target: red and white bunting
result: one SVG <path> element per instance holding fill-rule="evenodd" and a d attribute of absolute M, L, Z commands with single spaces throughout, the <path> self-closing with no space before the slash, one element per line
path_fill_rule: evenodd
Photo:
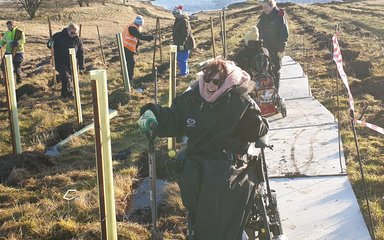
<path fill-rule="evenodd" d="M 349 98 L 350 109 L 353 111 L 354 111 L 354 101 L 351 93 L 350 90 L 346 73 L 345 72 L 343 66 L 342 55 L 339 46 L 338 42 L 337 37 L 335 34 L 332 38 L 333 42 L 333 59 L 335 62 L 336 63 L 339 74 L 348 92 Z"/>
<path fill-rule="evenodd" d="M 342 57 L 336 34 L 332 37 L 333 43 L 333 59 L 336 63 L 339 74 L 348 92 L 350 108 L 354 113 L 354 101 L 349 86 L 347 76 L 343 68 L 343 64 Z M 384 134 L 384 129 L 373 124 L 367 123 L 363 121 L 360 120 L 352 119 L 356 122 L 360 124 L 378 132 L 382 134 Z"/>
<path fill-rule="evenodd" d="M 384 128 L 379 127 L 373 124 L 369 123 L 359 120 L 356 120 L 354 121 L 362 125 L 378 132 L 382 134 L 384 134 Z"/>

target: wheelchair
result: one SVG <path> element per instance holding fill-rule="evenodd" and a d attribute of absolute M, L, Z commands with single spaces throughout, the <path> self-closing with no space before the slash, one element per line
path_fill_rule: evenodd
<path fill-rule="evenodd" d="M 257 141 L 251 144 L 248 150 L 247 157 L 249 161 L 256 165 L 257 179 L 255 198 L 244 229 L 247 236 L 242 239 L 257 240 L 255 239 L 264 240 L 288 240 L 288 238 L 283 235 L 283 231 L 279 212 L 277 202 L 276 192 L 270 188 L 270 187 L 264 150 L 267 148 L 273 149 L 273 145 L 268 145 L 266 137 L 262 137 Z"/>

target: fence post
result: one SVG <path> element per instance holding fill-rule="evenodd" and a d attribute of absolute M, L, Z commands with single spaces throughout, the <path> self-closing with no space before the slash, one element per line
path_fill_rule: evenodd
<path fill-rule="evenodd" d="M 156 58 L 157 44 L 158 32 L 159 18 L 157 18 L 156 21 L 155 37 L 154 42 L 153 58 L 152 67 L 152 71 L 153 73 L 155 68 L 156 62 Z"/>
<path fill-rule="evenodd" d="M 81 38 L 82 28 L 82 24 L 80 24 L 79 27 L 79 32 L 78 37 Z"/>
<path fill-rule="evenodd" d="M 55 64 L 54 47 L 54 42 L 53 45 L 52 44 L 50 51 L 51 49 L 51 63 L 52 67 L 53 81 L 53 85 L 51 86 L 55 87 L 56 83 L 56 71 Z M 50 18 L 48 15 L 49 34 L 50 40 L 52 40 L 52 30 Z"/>
<path fill-rule="evenodd" d="M 224 49 L 224 57 L 226 60 L 227 56 L 227 44 L 226 39 L 227 41 L 226 36 L 226 12 L 224 8 L 223 13 L 223 31 L 224 47 L 223 45 Z"/>
<path fill-rule="evenodd" d="M 121 71 L 123 78 L 124 90 L 130 93 L 131 92 L 131 88 L 130 81 L 128 73 L 127 65 L 124 48 L 123 44 L 122 35 L 123 34 L 119 33 L 117 34 L 116 35 L 118 48 L 119 50 L 120 63 L 121 67 Z"/>
<path fill-rule="evenodd" d="M 7 94 L 8 109 L 11 132 L 12 140 L 13 154 L 20 154 L 22 151 L 21 147 L 20 134 L 18 118 L 17 102 L 16 97 L 15 81 L 14 76 L 14 71 L 12 59 L 12 55 L 8 53 L 5 57 L 5 86 Z"/>
<path fill-rule="evenodd" d="M 158 98 L 157 100 L 158 92 L 158 71 L 157 67 L 155 67 L 154 72 L 155 77 L 154 82 L 155 80 L 154 85 L 154 103 L 157 104 L 158 104 Z"/>
<path fill-rule="evenodd" d="M 213 54 L 214 59 L 216 59 L 216 52 L 215 39 L 213 27 L 213 21 L 211 16 L 210 18 L 210 22 L 211 34 Z"/>
<path fill-rule="evenodd" d="M 102 43 L 101 39 L 98 25 L 96 25 L 98 36 L 99 43 L 102 57 L 104 65 L 106 65 L 106 62 L 104 53 L 102 45 Z"/>
<path fill-rule="evenodd" d="M 107 79 L 106 70 L 94 70 L 90 72 L 92 81 L 93 97 L 94 116 L 95 120 L 96 151 L 98 171 L 99 197 L 104 199 L 100 203 L 100 212 L 102 218 L 102 209 L 105 208 L 105 239 L 112 240 L 117 240 L 116 218 L 115 207 L 114 187 L 113 182 L 112 152 L 111 149 L 111 139 L 108 108 L 108 98 Z M 97 125 L 99 122 L 99 129 L 97 129 Z M 103 218 L 102 223 L 103 225 Z"/>
<path fill-rule="evenodd" d="M 162 54 L 163 56 L 162 51 L 162 35 L 161 31 L 160 18 L 158 24 L 158 25 L 157 29 L 158 27 L 159 36 L 158 34 L 159 38 L 160 54 L 160 64 L 163 64 L 163 59 Z"/>
<path fill-rule="evenodd" d="M 223 21 L 222 12 L 219 13 L 220 25 L 221 39 L 222 47 L 223 55 L 225 58 L 225 45 L 223 26 Z"/>
<path fill-rule="evenodd" d="M 305 31 L 303 31 L 302 46 L 302 57 L 304 62 L 303 63 L 303 78 L 305 75 L 305 71 L 304 73 L 306 61 L 306 54 L 305 39 Z"/>
<path fill-rule="evenodd" d="M 176 74 L 177 46 L 175 45 L 171 45 L 170 48 L 170 68 L 169 87 L 169 107 L 171 106 L 172 102 L 176 95 Z M 175 150 L 176 140 L 175 138 L 168 138 L 168 152 L 171 156 L 170 152 Z"/>
<path fill-rule="evenodd" d="M 77 64 L 76 53 L 74 48 L 70 48 L 69 51 L 71 65 L 73 84 L 73 88 L 75 100 L 76 111 L 77 115 L 77 119 L 78 123 L 82 123 L 83 122 L 82 113 L 81 103 L 80 96 L 79 84 L 78 75 L 78 68 Z"/>

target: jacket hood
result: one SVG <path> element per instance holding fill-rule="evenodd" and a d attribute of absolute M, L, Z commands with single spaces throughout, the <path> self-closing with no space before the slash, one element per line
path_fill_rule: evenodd
<path fill-rule="evenodd" d="M 254 89 L 255 85 L 253 81 L 251 81 L 250 75 L 246 72 L 237 66 L 231 61 L 227 61 L 225 65 L 228 74 L 222 85 L 214 93 L 208 92 L 207 88 L 202 75 L 199 77 L 198 81 L 200 96 L 208 102 L 213 102 L 218 99 L 222 95 L 233 89 L 233 91 L 240 95 L 246 95 Z"/>

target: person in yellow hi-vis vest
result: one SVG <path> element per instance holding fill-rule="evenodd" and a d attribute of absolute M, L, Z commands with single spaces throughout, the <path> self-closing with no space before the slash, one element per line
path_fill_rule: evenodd
<path fill-rule="evenodd" d="M 21 75 L 21 64 L 24 59 L 24 53 L 25 35 L 22 29 L 17 28 L 14 21 L 7 21 L 6 24 L 8 31 L 5 32 L 0 42 L 0 48 L 5 47 L 5 55 L 12 54 L 13 59 L 14 71 L 16 75 L 16 79 L 17 83 L 21 83 L 22 80 Z M 5 71 L 4 60 L 6 58 L 2 57 L 1 68 L 4 74 Z"/>
<path fill-rule="evenodd" d="M 129 78 L 132 81 L 134 74 L 135 60 L 134 55 L 139 53 L 137 52 L 138 48 L 140 41 L 140 40 L 147 41 L 152 41 L 155 37 L 151 35 L 144 35 L 141 33 L 142 29 L 142 27 L 144 24 L 144 20 L 142 16 L 138 15 L 135 19 L 133 23 L 126 26 L 124 29 L 122 37 L 123 37 L 125 55 L 127 63 L 128 72 Z"/>

